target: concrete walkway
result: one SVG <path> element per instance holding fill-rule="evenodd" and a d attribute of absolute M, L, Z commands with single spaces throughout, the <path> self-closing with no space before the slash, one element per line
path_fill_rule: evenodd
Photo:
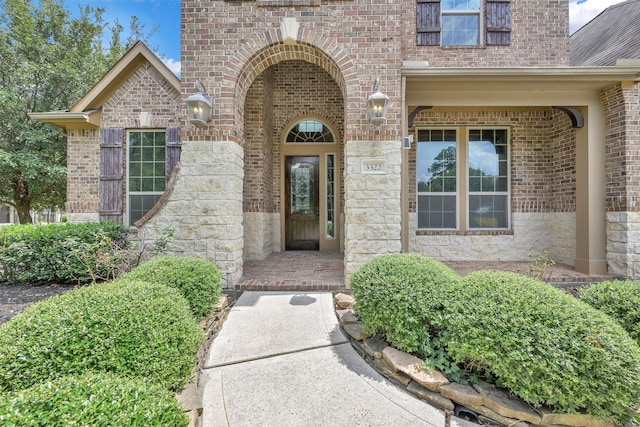
<path fill-rule="evenodd" d="M 203 423 L 204 427 L 232 426 L 444 426 L 444 413 L 391 384 L 366 363 L 353 349 L 341 331 L 334 312 L 331 292 L 253 292 L 245 291 L 237 301 L 212 345 L 201 379 L 203 383 Z M 468 426 L 472 424 L 453 418 L 452 425 Z"/>

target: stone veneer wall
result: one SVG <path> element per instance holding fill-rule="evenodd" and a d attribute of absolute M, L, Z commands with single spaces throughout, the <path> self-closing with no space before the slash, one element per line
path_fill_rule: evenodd
<path fill-rule="evenodd" d="M 171 254 L 199 257 L 214 262 L 222 272 L 224 287 L 232 287 L 242 277 L 243 253 L 243 240 L 242 189 L 244 174 L 244 152 L 237 143 L 229 141 L 191 141 L 183 144 L 181 166 L 173 189 L 164 206 L 146 223 L 139 230 L 140 241 L 151 242 L 164 226 L 176 226 L 177 232 L 167 251 Z"/>
<path fill-rule="evenodd" d="M 100 156 L 100 131 L 96 129 L 69 129 L 67 136 L 67 197 L 65 205 L 65 214 L 70 222 L 99 222 Z"/>
<path fill-rule="evenodd" d="M 601 96 L 605 112 L 605 126 L 607 156 L 606 160 L 607 258 L 609 273 L 613 275 L 632 278 L 640 278 L 640 106 L 640 84 L 617 84 L 604 91 Z"/>
<path fill-rule="evenodd" d="M 575 133 L 568 118 L 564 113 L 546 108 L 488 109 L 477 110 L 458 108 L 447 109 L 436 108 L 419 113 L 410 132 L 417 127 L 442 126 L 509 126 L 511 134 L 511 183 L 512 227 L 511 231 L 423 232 L 417 230 L 416 197 L 416 143 L 409 152 L 409 250 L 429 257 L 452 260 L 475 260 L 492 259 L 509 261 L 526 260 L 547 250 L 550 258 L 558 262 L 574 265 L 576 233 L 575 216 Z"/>
<path fill-rule="evenodd" d="M 345 281 L 346 284 L 355 270 L 367 261 L 381 254 L 401 252 L 401 188 L 402 150 L 400 141 L 347 141 L 345 152 L 346 159 L 345 170 Z M 385 172 L 378 174 L 367 174 L 362 161 L 381 161 Z"/>

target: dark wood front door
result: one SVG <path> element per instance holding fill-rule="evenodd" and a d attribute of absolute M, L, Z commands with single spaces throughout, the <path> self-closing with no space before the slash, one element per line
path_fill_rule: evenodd
<path fill-rule="evenodd" d="M 297 156 L 295 157 L 286 157 L 285 182 L 285 249 L 290 250 L 319 250 L 319 244 L 319 156 Z"/>

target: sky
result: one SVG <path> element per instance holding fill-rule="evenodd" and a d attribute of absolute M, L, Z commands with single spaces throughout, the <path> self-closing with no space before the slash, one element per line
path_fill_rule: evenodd
<path fill-rule="evenodd" d="M 78 5 L 90 5 L 94 7 L 101 7 L 105 9 L 104 19 L 108 22 L 118 21 L 126 28 L 132 16 L 137 16 L 148 30 L 154 27 L 159 27 L 148 44 L 163 60 L 176 75 L 180 76 L 180 0 L 65 0 L 66 6 L 72 13 L 78 11 Z M 570 9 L 570 33 L 574 32 L 595 17 L 609 6 L 626 1 L 624 0 L 568 0 Z"/>

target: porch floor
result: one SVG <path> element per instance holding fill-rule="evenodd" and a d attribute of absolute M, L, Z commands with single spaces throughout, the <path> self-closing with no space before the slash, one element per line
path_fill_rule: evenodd
<path fill-rule="evenodd" d="M 301 251 L 289 251 L 278 253 L 273 253 L 263 260 L 244 261 L 244 275 L 234 289 L 241 290 L 282 291 L 329 291 L 342 290 L 346 288 L 344 281 L 344 254 L 336 252 Z M 577 272 L 570 265 L 557 264 L 546 269 L 541 276 L 542 280 L 562 286 L 568 286 L 572 284 L 581 284 L 611 279 L 608 275 L 589 275 Z M 444 261 L 450 267 L 463 276 L 476 270 L 494 270 L 519 272 L 525 274 L 529 271 L 530 263 L 526 261 L 519 262 L 501 261 Z"/>

